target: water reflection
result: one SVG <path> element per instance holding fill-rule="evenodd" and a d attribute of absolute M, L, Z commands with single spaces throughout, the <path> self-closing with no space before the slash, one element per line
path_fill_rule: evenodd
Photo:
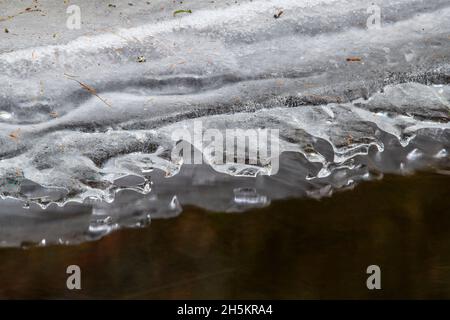
<path fill-rule="evenodd" d="M 450 298 L 450 201 L 450 175 L 420 174 L 408 177 L 388 176 L 381 181 L 361 183 L 355 190 L 342 192 L 319 201 L 311 199 L 276 201 L 268 207 L 241 214 L 216 214 L 189 207 L 178 217 L 165 220 L 155 220 L 145 229 L 121 230 L 98 241 L 74 246 L 53 246 L 42 248 L 0 249 L 0 298 L 245 298 Z M 82 270 L 82 291 L 72 293 L 65 288 L 65 268 L 71 264 L 79 264 Z M 380 265 L 382 272 L 382 291 L 368 291 L 365 286 L 365 268 L 372 264 Z"/>

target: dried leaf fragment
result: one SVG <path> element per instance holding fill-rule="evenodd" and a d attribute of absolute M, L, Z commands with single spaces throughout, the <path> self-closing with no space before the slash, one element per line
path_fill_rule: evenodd
<path fill-rule="evenodd" d="M 187 13 L 192 14 L 192 10 L 188 9 L 190 10 L 177 10 L 173 12 L 173 16 L 177 16 L 175 15 L 182 13 Z"/>
<path fill-rule="evenodd" d="M 280 10 L 279 12 L 274 15 L 275 20 L 276 19 L 280 18 L 283 13 L 284 13 L 283 10 Z"/>
<path fill-rule="evenodd" d="M 21 129 L 19 128 L 15 130 L 9 134 L 9 137 L 15 141 L 17 142 L 20 136 L 20 133 Z"/>

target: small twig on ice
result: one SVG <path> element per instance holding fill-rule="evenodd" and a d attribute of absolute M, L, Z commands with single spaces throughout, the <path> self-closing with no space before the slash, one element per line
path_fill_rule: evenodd
<path fill-rule="evenodd" d="M 78 80 L 73 78 L 73 77 L 66 74 L 65 75 L 67 78 L 76 82 L 84 89 L 90 93 L 95 96 L 99 99 L 105 104 L 109 107 L 112 107 L 112 105 L 110 104 L 104 99 L 98 95 L 96 90 L 88 85 L 83 83 L 82 82 Z"/>

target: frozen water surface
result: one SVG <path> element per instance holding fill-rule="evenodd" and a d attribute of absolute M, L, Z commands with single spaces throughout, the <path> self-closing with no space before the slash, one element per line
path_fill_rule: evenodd
<path fill-rule="evenodd" d="M 171 217 L 180 213 L 183 205 L 192 204 L 216 211 L 237 212 L 268 205 L 272 200 L 290 197 L 322 197 L 331 195 L 333 191 L 352 187 L 361 181 L 381 178 L 384 173 L 406 174 L 423 168 L 446 173 L 449 166 L 450 130 L 450 5 L 449 1 L 389 0 L 374 1 L 381 10 L 381 29 L 367 29 L 368 5 L 365 1 L 300 0 L 206 1 L 158 1 L 129 3 L 120 1 L 78 1 L 83 24 L 80 30 L 66 29 L 66 3 L 47 1 L 0 1 L 0 196 L 0 245 L 13 246 L 28 243 L 71 243 L 98 238 L 120 227 L 145 225 L 153 218 Z M 272 176 L 268 165 L 217 164 L 212 161 L 197 165 L 188 165 L 170 156 L 175 143 L 170 135 L 179 128 L 190 128 L 195 121 L 201 121 L 204 129 L 257 129 L 272 128 L 280 130 L 280 170 Z M 190 9 L 192 13 L 172 14 L 180 9 Z"/>

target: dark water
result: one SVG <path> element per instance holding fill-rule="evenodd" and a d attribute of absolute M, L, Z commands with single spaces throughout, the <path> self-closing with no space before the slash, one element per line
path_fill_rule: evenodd
<path fill-rule="evenodd" d="M 153 221 L 146 229 L 121 230 L 99 241 L 73 246 L 54 246 L 26 249 L 0 249 L 0 298 L 143 298 L 148 299 L 171 298 L 450 298 L 450 176 L 423 173 L 412 176 L 387 176 L 382 181 L 362 183 L 355 190 L 337 193 L 333 197 L 320 200 L 291 200 L 275 202 L 270 207 L 241 214 L 215 214 L 189 207 L 177 218 Z M 82 272 L 82 290 L 75 292 L 66 289 L 66 267 L 72 264 L 80 265 Z M 369 291 L 366 287 L 366 267 L 374 263 L 381 267 L 382 291 Z"/>

